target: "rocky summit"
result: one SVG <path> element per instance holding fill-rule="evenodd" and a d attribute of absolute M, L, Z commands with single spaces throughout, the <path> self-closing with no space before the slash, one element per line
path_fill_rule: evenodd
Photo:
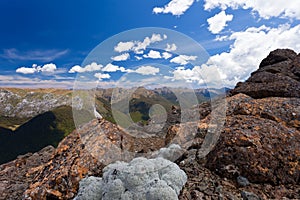
<path fill-rule="evenodd" d="M 209 127 L 214 107 L 207 103 L 200 104 L 196 109 L 200 113 L 201 119 L 196 124 L 198 128 L 195 138 L 186 148 L 183 155 L 174 162 L 186 173 L 188 179 L 179 196 L 181 200 L 200 199 L 243 199 L 247 200 L 272 199 L 300 199 L 300 74 L 300 55 L 291 50 L 285 49 L 278 49 L 270 53 L 261 63 L 257 71 L 253 72 L 247 81 L 238 84 L 225 99 L 227 107 L 224 125 L 217 143 L 207 156 L 203 157 L 200 150 Z M 77 195 L 80 181 L 86 177 L 91 176 L 102 177 L 102 170 L 111 159 L 130 159 L 130 156 L 125 158 L 119 155 L 118 149 L 139 153 L 151 152 L 169 144 L 176 135 L 181 134 L 179 124 L 171 124 L 163 138 L 153 135 L 149 138 L 137 137 L 130 135 L 116 125 L 103 119 L 100 121 L 94 120 L 84 125 L 66 137 L 55 150 L 49 146 L 37 153 L 21 156 L 13 161 L 0 166 L 0 199 L 72 199 Z M 109 154 L 112 145 L 119 147 Z"/>
<path fill-rule="evenodd" d="M 246 82 L 238 83 L 236 87 L 231 92 L 232 95 L 243 93 L 248 95 L 254 98 L 277 97 L 295 97 L 300 98 L 300 55 L 291 50 L 287 49 L 278 49 L 271 52 L 261 63 L 258 70 L 252 73 L 250 78 Z"/>

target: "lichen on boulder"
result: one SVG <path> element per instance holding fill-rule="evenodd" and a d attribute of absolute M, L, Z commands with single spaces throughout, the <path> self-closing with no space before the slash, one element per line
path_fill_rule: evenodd
<path fill-rule="evenodd" d="M 141 157 L 133 159 L 130 163 L 118 161 L 107 166 L 103 170 L 103 178 L 87 177 L 80 182 L 79 194 L 74 198 L 77 200 L 104 199 L 102 200 L 119 199 L 125 200 L 134 199 L 141 199 L 153 200 L 157 199 L 166 200 L 177 200 L 181 190 L 187 181 L 187 177 L 184 171 L 179 168 L 176 164 L 163 158 L 148 159 Z"/>

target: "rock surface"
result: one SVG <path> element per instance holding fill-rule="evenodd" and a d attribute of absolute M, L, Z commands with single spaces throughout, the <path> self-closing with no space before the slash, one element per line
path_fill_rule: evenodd
<path fill-rule="evenodd" d="M 186 186 L 180 198 L 185 199 L 195 199 L 208 198 L 217 199 L 221 197 L 227 199 L 300 199 L 300 105 L 299 60 L 300 56 L 290 50 L 277 50 L 270 53 L 268 57 L 262 61 L 259 69 L 244 83 L 239 83 L 227 99 L 227 105 L 226 122 L 217 144 L 204 160 L 197 157 L 197 152 L 203 140 L 203 133 L 207 132 L 207 122 L 210 116 L 208 111 L 198 125 L 198 143 L 193 144 L 186 156 L 177 162 L 182 163 L 181 168 L 185 170 L 189 177 Z M 245 185 L 238 183 L 238 177 L 242 176 L 250 182 Z M 169 130 L 173 136 L 177 128 L 173 126 Z M 201 105 L 198 110 L 210 110 Z M 192 157 L 196 158 L 198 164 L 193 163 Z M 220 185 L 223 190 L 217 190 Z M 204 183 L 205 187 L 199 187 Z"/>
<path fill-rule="evenodd" d="M 63 140 L 57 148 L 50 161 L 37 172 L 35 178 L 25 193 L 26 199 L 45 199 L 49 198 L 62 199 L 70 199 L 74 198 L 77 192 L 80 180 L 86 176 L 90 175 L 97 176 L 101 176 L 103 167 L 113 161 L 118 160 L 127 159 L 126 154 L 122 156 L 121 151 L 126 150 L 133 153 L 129 156 L 135 156 L 135 152 L 147 151 L 147 148 L 158 149 L 164 145 L 164 140 L 157 138 L 141 138 L 135 139 L 113 124 L 105 120 L 98 122 L 98 120 L 93 120 L 72 133 Z"/>
<path fill-rule="evenodd" d="M 38 152 L 33 154 L 29 153 L 25 155 L 20 156 L 15 160 L 6 164 L 0 165 L 0 200 L 10 200 L 21 199 L 25 190 L 31 183 L 37 173 L 50 159 L 55 150 L 53 146 L 49 146 L 44 148 Z"/>
<path fill-rule="evenodd" d="M 300 97 L 300 54 L 297 55 L 294 51 L 287 49 L 278 49 L 271 52 L 261 63 L 258 70 L 252 73 L 250 78 L 246 82 L 242 83 L 238 83 L 234 90 L 231 91 L 231 95 L 242 93 L 246 94 L 254 98 L 275 97 Z"/>
<path fill-rule="evenodd" d="M 129 200 L 133 199 L 138 200 L 155 200 L 159 199 L 164 200 L 176 200 L 180 191 L 187 180 L 186 174 L 174 163 L 168 160 L 162 158 L 148 159 L 139 156 L 128 163 L 124 162 L 117 162 L 110 164 L 103 169 L 103 177 L 101 180 L 94 177 L 89 177 L 80 182 L 79 192 L 75 199 L 78 200 L 84 200 L 99 199 L 107 200 L 116 199 Z"/>

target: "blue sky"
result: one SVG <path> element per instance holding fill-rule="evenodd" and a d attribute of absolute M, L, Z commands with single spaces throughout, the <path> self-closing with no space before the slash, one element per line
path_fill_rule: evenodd
<path fill-rule="evenodd" d="M 102 42 L 117 34 L 127 30 L 145 27 L 159 27 L 177 31 L 186 35 L 200 44 L 206 51 L 210 57 L 204 63 L 188 64 L 193 61 L 188 59 L 183 62 L 170 62 L 175 58 L 179 59 L 192 58 L 193 52 L 180 51 L 180 47 L 172 36 L 168 36 L 170 40 L 165 45 L 175 44 L 177 48 L 169 59 L 163 58 L 163 54 L 166 49 L 154 49 L 150 44 L 139 57 L 142 61 L 138 60 L 133 53 L 128 51 L 116 52 L 113 47 L 106 50 L 114 52 L 114 56 L 126 56 L 128 52 L 130 58 L 120 61 L 112 60 L 110 64 L 120 67 L 114 70 L 105 68 L 109 63 L 98 63 L 88 71 L 95 77 L 99 78 L 98 82 L 107 87 L 114 85 L 122 75 L 129 73 L 141 76 L 146 79 L 159 73 L 149 73 L 149 71 L 160 72 L 165 69 L 157 70 L 157 66 L 163 62 L 174 70 L 162 76 L 171 81 L 183 80 L 189 83 L 203 85 L 198 76 L 202 69 L 208 70 L 212 69 L 217 70 L 225 86 L 233 87 L 239 81 L 245 80 L 257 67 L 260 61 L 272 50 L 279 48 L 291 48 L 300 53 L 300 0 L 275 0 L 270 3 L 257 0 L 250 1 L 244 0 L 206 0 L 202 1 L 186 0 L 128 0 L 124 1 L 116 0 L 89 1 L 77 0 L 55 0 L 47 1 L 29 0 L 25 1 L 15 0 L 1 0 L 0 5 L 0 87 L 53 87 L 72 88 L 75 80 L 86 72 L 85 67 L 92 64 L 92 60 L 86 59 L 91 51 Z M 135 61 L 143 62 L 140 69 L 130 69 L 130 61 Z M 152 35 L 159 33 L 148 31 L 148 35 L 127 41 L 142 41 L 147 37 L 151 39 Z M 151 50 L 155 54 L 160 54 L 160 58 L 147 57 Z M 123 37 L 115 37 L 115 46 L 122 41 Z M 208 77 L 205 82 L 211 81 L 216 77 Z M 149 74 L 139 73 L 147 70 Z M 159 34 L 163 38 L 164 32 Z"/>

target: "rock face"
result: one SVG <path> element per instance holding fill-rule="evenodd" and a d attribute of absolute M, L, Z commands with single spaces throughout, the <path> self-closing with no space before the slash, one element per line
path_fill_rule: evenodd
<path fill-rule="evenodd" d="M 248 95 L 254 98 L 275 97 L 300 97 L 300 55 L 291 50 L 287 49 L 278 49 L 271 52 L 261 63 L 258 70 L 252 73 L 250 78 L 246 82 L 242 83 L 238 83 L 234 90 L 231 91 L 231 94 L 234 95 L 239 93 L 243 93 Z"/>
<path fill-rule="evenodd" d="M 299 184 L 300 172 L 300 165 L 299 161 L 300 155 L 300 146 L 299 117 L 300 99 L 294 98 L 271 97 L 257 100 L 242 94 L 238 94 L 228 99 L 229 108 L 225 128 L 216 147 L 208 156 L 207 166 L 211 169 L 227 177 L 234 178 L 240 175 L 247 177 L 251 183 L 269 183 L 273 185 L 286 184 Z"/>
<path fill-rule="evenodd" d="M 300 199 L 300 96 L 299 72 L 300 68 L 299 61 L 300 56 L 290 50 L 277 50 L 270 53 L 268 57 L 262 61 L 259 69 L 244 83 L 239 83 L 231 93 L 231 97 L 226 98 L 227 104 L 226 123 L 216 146 L 208 155 L 205 159 L 197 158 L 197 152 L 203 138 L 201 133 L 206 133 L 207 129 L 207 124 L 206 124 L 211 114 L 207 113 L 199 123 L 199 137 L 198 142 L 189 151 L 186 158 L 181 160 L 181 166 L 187 173 L 189 177 L 187 184 L 188 191 L 184 190 L 181 199 L 200 199 L 207 195 L 216 199 L 222 197 L 226 199 L 238 198 L 248 199 L 252 198 L 257 199 Z M 203 180 L 211 179 L 207 177 L 212 177 L 215 186 L 208 183 L 206 190 L 196 185 L 202 185 Z M 250 182 L 246 184 L 240 184 L 240 178 L 241 176 Z M 201 172 L 199 176 L 202 180 L 195 180 L 194 173 Z M 173 126 L 169 130 L 173 136 L 177 128 Z M 191 163 L 191 157 L 195 157 L 199 164 Z M 216 190 L 220 185 L 221 189 L 216 193 L 211 192 Z M 198 108 L 200 112 L 204 110 L 203 105 Z M 210 174 L 205 177 L 205 173 Z"/>
<path fill-rule="evenodd" d="M 96 119 L 86 124 L 66 137 L 59 145 L 49 162 L 42 167 L 39 171 L 35 173 L 35 177 L 25 193 L 25 199 L 46 199 L 50 198 L 55 199 L 70 199 L 74 198 L 77 192 L 80 180 L 86 176 L 101 176 L 103 167 L 114 160 L 119 160 L 126 159 L 120 154 L 122 150 L 127 150 L 134 153 L 134 152 L 145 151 L 148 149 L 158 149 L 164 145 L 163 140 L 158 138 L 139 138 L 135 139 L 113 124 L 103 119 L 100 123 Z"/>
<path fill-rule="evenodd" d="M 20 156 L 15 160 L 11 162 L 4 164 L 0 166 L 0 200 L 10 200 L 21 199 L 25 190 L 31 183 L 37 173 L 50 159 L 55 150 L 53 146 L 48 146 L 38 152 L 33 154 L 31 153 L 25 154 L 27 155 Z"/>

